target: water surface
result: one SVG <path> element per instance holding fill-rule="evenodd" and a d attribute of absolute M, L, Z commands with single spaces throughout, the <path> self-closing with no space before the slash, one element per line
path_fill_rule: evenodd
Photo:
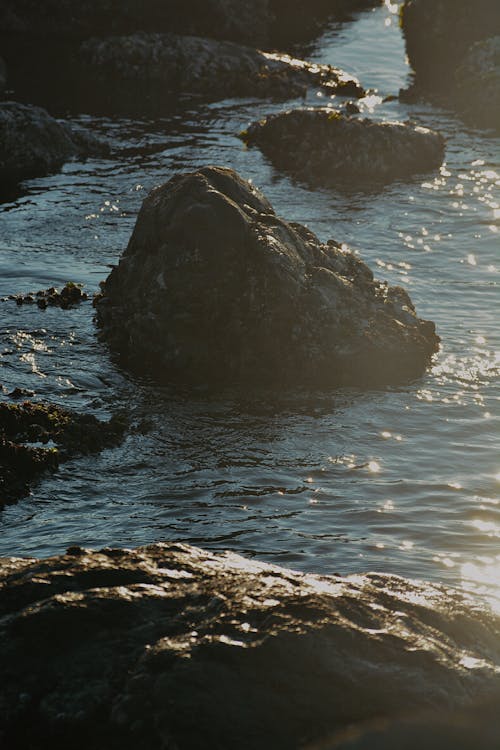
<path fill-rule="evenodd" d="M 488 597 L 500 608 L 499 310 L 500 139 L 469 129 L 451 114 L 426 105 L 382 104 L 383 96 L 397 93 L 410 76 L 394 5 L 361 14 L 352 24 L 330 27 L 316 44 L 312 57 L 352 70 L 372 92 L 363 108 L 375 118 L 408 119 L 441 130 L 447 139 L 446 163 L 440 171 L 375 192 L 312 191 L 275 171 L 257 149 L 246 149 L 236 135 L 250 122 L 285 105 L 251 100 L 185 105 L 165 119 L 150 121 L 80 117 L 117 146 L 137 150 L 116 159 L 68 164 L 60 174 L 28 182 L 23 196 L 0 207 L 0 296 L 31 291 L 72 280 L 95 292 L 125 247 L 141 202 L 149 190 L 177 172 L 212 163 L 233 167 L 260 187 L 283 217 L 307 224 L 322 239 L 334 238 L 355 248 L 381 279 L 407 287 L 420 315 L 435 320 L 443 346 L 426 376 L 401 388 L 366 392 L 227 393 L 224 398 L 178 392 L 131 379 L 115 367 L 105 346 L 96 340 L 91 302 L 71 311 L 17 307 L 13 301 L 1 301 L 0 356 L 4 396 L 16 386 L 34 390 L 37 397 L 105 416 L 115 409 L 126 409 L 135 427 L 122 446 L 92 458 L 74 459 L 34 488 L 32 495 L 0 514 L 0 555 L 52 555 L 72 544 L 133 546 L 153 541 L 180 539 L 213 549 L 227 548 L 306 571 L 351 573 L 374 570 L 459 585 Z M 336 105 L 312 93 L 309 104 Z"/>

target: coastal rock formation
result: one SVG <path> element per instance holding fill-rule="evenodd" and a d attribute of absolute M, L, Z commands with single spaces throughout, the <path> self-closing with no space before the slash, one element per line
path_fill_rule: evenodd
<path fill-rule="evenodd" d="M 396 122 L 379 122 L 347 116 L 326 108 L 308 108 L 287 111 L 272 115 L 252 124 L 241 136 L 248 145 L 258 145 L 274 166 L 313 186 L 338 187 L 344 183 L 364 187 L 377 183 L 381 184 L 438 168 L 443 161 L 445 143 L 443 137 L 434 131 L 413 125 Z"/>
<path fill-rule="evenodd" d="M 111 106 L 143 113 L 145 107 L 158 110 L 168 105 L 168 94 L 195 94 L 210 99 L 244 96 L 291 98 L 304 95 L 307 87 L 316 87 L 330 94 L 337 93 L 348 96 L 361 96 L 365 93 L 357 80 L 332 66 L 309 63 L 279 54 L 270 54 L 229 42 L 222 42 L 196 37 L 158 34 L 136 34 L 124 37 L 95 38 L 83 44 L 78 57 L 82 70 L 80 87 L 84 89 L 86 79 L 90 85 L 89 99 L 99 96 Z"/>
<path fill-rule="evenodd" d="M 467 0 L 406 0 L 402 9 L 402 21 L 408 57 L 416 75 L 414 84 L 403 94 L 408 99 L 424 96 L 454 109 L 468 121 L 479 126 L 500 130 L 499 105 L 499 92 L 500 68 L 498 46 L 500 34 L 500 3 L 496 0 L 482 0 L 472 3 Z"/>
<path fill-rule="evenodd" d="M 82 285 L 71 282 L 67 282 L 60 291 L 54 287 L 50 287 L 44 290 L 40 290 L 26 294 L 11 295 L 9 298 L 15 300 L 18 306 L 36 304 L 41 309 L 45 309 L 48 307 L 58 307 L 65 310 L 70 309 L 89 299 L 88 294 L 82 289 Z"/>
<path fill-rule="evenodd" d="M 0 740 L 6 748 L 47 750 L 56 747 L 101 750 L 155 749 L 290 750 L 339 747 L 348 727 L 352 739 L 356 727 L 370 720 L 384 720 L 431 711 L 435 718 L 479 700 L 500 698 L 500 618 L 462 593 L 397 577 L 375 574 L 346 577 L 304 575 L 230 554 L 219 555 L 174 542 L 130 550 L 106 549 L 94 552 L 73 546 L 67 554 L 43 560 L 11 558 L 0 559 Z"/>
<path fill-rule="evenodd" d="M 0 94 L 1 96 L 4 92 L 6 87 L 7 79 L 7 72 L 5 64 L 2 58 L 0 56 Z"/>
<path fill-rule="evenodd" d="M 114 417 L 108 422 L 103 422 L 90 415 L 85 415 L 70 411 L 53 404 L 44 404 L 25 401 L 18 404 L 0 403 L 0 508 L 7 504 L 15 502 L 28 493 L 32 484 L 41 476 L 44 471 L 56 469 L 60 462 L 77 455 L 98 452 L 104 448 L 114 446 L 122 439 L 125 428 L 125 422 L 121 416 Z M 17 398 L 16 389 L 10 397 Z"/>
<path fill-rule="evenodd" d="M 10 101 L 0 103 L 0 180 L 4 185 L 17 182 L 23 179 L 40 176 L 59 170 L 66 161 L 77 158 L 81 159 L 93 155 L 106 153 L 106 147 L 83 128 L 57 121 L 41 108 Z"/>
<path fill-rule="evenodd" d="M 196 172 L 178 175 L 146 197 L 125 253 L 104 284 L 102 297 L 96 300 L 97 320 L 103 335 L 125 365 L 160 380 L 205 383 L 315 384 L 327 386 L 395 383 L 421 374 L 439 343 L 432 323 L 418 318 L 408 295 L 401 287 L 390 287 L 373 279 L 372 271 L 355 255 L 332 240 L 323 245 L 308 228 L 279 218 L 263 195 L 231 170 L 218 167 L 205 167 Z"/>
<path fill-rule="evenodd" d="M 36 0 L 2 0 L 0 7 L 0 34 L 50 38 L 56 42 L 66 39 L 84 39 L 95 35 L 126 34 L 142 31 L 169 31 L 213 37 L 256 45 L 266 44 L 268 40 L 271 12 L 268 0 L 176 0 L 101 0 L 87 0 L 76 4 L 71 0 L 44 0 L 43 4 Z"/>
<path fill-rule="evenodd" d="M 500 132 L 500 35 L 476 43 L 470 48 L 455 74 L 455 90 L 453 95 L 457 107 L 467 121 L 480 127 L 493 128 Z"/>
<path fill-rule="evenodd" d="M 402 24 L 409 61 L 416 74 L 418 85 L 424 89 L 438 89 L 445 90 L 450 86 L 455 71 L 460 64 L 471 45 L 476 41 L 500 34 L 500 5 L 497 0 L 478 0 L 474 2 L 467 0 L 405 0 L 401 12 Z"/>
<path fill-rule="evenodd" d="M 55 40 L 134 33 L 139 31 L 172 32 L 215 38 L 256 46 L 273 47 L 280 41 L 286 44 L 300 39 L 319 28 L 319 23 L 329 18 L 342 21 L 353 12 L 380 4 L 382 0 L 312 0 L 306 5 L 298 0 L 160 0 L 86 0 L 77 4 L 69 0 L 44 0 L 43 4 L 35 0 L 2 0 L 0 7 L 0 35 L 11 36 L 49 37 Z"/>

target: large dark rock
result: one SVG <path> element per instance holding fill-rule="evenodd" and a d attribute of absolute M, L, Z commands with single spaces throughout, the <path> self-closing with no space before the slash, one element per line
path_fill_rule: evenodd
<path fill-rule="evenodd" d="M 32 37 L 34 39 L 44 37 L 54 41 L 71 38 L 81 40 L 94 35 L 126 34 L 141 31 L 174 31 L 180 33 L 196 34 L 260 45 L 267 43 L 270 12 L 268 0 L 162 0 L 81 0 L 77 3 L 72 0 L 46 0 L 42 3 L 37 0 L 2 0 L 0 7 L 0 34 Z"/>
<path fill-rule="evenodd" d="M 74 547 L 65 555 L 44 560 L 7 558 L 0 561 L 0 742 L 10 750 L 53 750 L 70 747 L 76 750 L 168 750 L 297 750 L 301 748 L 333 748 L 362 721 L 389 719 L 430 710 L 435 718 L 476 700 L 500 698 L 500 619 L 464 595 L 438 586 L 375 574 L 345 578 L 304 575 L 229 554 L 217 555 L 181 544 L 159 544 L 134 550 L 103 550 L 97 553 Z M 494 729 L 495 716 L 482 730 Z"/>
<path fill-rule="evenodd" d="M 410 63 L 415 71 L 419 85 L 429 89 L 445 89 L 451 85 L 454 72 L 469 48 L 474 42 L 500 33 L 500 3 L 496 0 L 422 0 L 406 0 L 401 10 L 402 24 Z"/>
<path fill-rule="evenodd" d="M 361 96 L 365 93 L 356 79 L 333 67 L 296 60 L 286 55 L 264 53 L 249 47 L 197 37 L 150 33 L 121 37 L 95 38 L 83 44 L 78 56 L 78 63 L 82 72 L 78 90 L 83 92 L 87 81 L 88 101 L 102 100 L 104 107 L 143 113 L 169 107 L 168 94 L 194 94 L 210 99 L 244 96 L 291 98 L 303 95 L 308 87 L 317 87 L 331 94 L 337 93 L 348 96 Z"/>
<path fill-rule="evenodd" d="M 474 43 L 470 48 L 455 73 L 452 99 L 454 104 L 468 122 L 478 126 L 495 129 L 500 133 L 500 35 Z"/>
<path fill-rule="evenodd" d="M 272 115 L 252 124 L 241 136 L 247 143 L 258 145 L 274 165 L 313 186 L 339 187 L 343 184 L 369 187 L 376 183 L 381 184 L 438 168 L 443 161 L 445 144 L 443 137 L 434 131 L 413 125 L 396 122 L 378 122 L 346 116 L 327 108 L 307 108 L 287 111 Z"/>
<path fill-rule="evenodd" d="M 425 96 L 447 106 L 451 106 L 473 124 L 500 129 L 500 120 L 498 115 L 500 66 L 498 52 L 498 43 L 492 38 L 500 36 L 500 3 L 496 0 L 418 0 L 406 0 L 402 8 L 402 23 L 409 60 L 415 72 L 415 81 L 409 92 L 404 92 L 407 97 Z"/>
<path fill-rule="evenodd" d="M 0 181 L 3 186 L 28 178 L 40 176 L 59 170 L 66 161 L 73 159 L 81 159 L 94 155 L 102 155 L 107 153 L 106 146 L 84 128 L 55 120 L 44 109 L 15 102 L 0 102 Z"/>
<path fill-rule="evenodd" d="M 314 234 L 300 224 L 288 223 L 276 215 L 265 197 L 231 170 L 206 166 L 197 172 L 179 175 L 150 193 L 144 202 L 127 249 L 103 286 L 103 297 L 97 301 L 97 319 L 103 334 L 124 364 L 158 379 L 202 382 L 346 385 L 396 382 L 420 375 L 438 346 L 433 324 L 419 319 L 405 290 L 375 281 L 369 267 L 334 241 L 322 244 Z"/>
<path fill-rule="evenodd" d="M 53 39 L 84 38 L 97 35 L 129 34 L 141 31 L 166 32 L 203 36 L 263 47 L 273 46 L 279 41 L 287 44 L 319 30 L 319 24 L 329 18 L 343 20 L 353 12 L 380 4 L 382 0 L 313 0 L 306 4 L 298 0 L 84 0 L 76 3 L 72 0 L 46 0 L 42 3 L 37 0 L 3 0 L 0 4 L 0 35 L 9 36 L 49 37 Z"/>
<path fill-rule="evenodd" d="M 2 58 L 0 56 L 0 97 L 4 92 L 6 87 L 7 81 L 7 70 L 4 62 Z"/>

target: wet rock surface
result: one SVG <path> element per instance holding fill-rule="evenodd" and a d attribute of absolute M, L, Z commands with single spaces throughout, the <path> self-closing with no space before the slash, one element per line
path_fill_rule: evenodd
<path fill-rule="evenodd" d="M 0 103 L 0 179 L 3 185 L 15 183 L 28 178 L 40 176 L 59 170 L 66 161 L 73 159 L 83 159 L 93 155 L 104 155 L 107 151 L 106 147 L 83 128 L 59 122 L 52 117 L 42 108 L 10 101 Z"/>
<path fill-rule="evenodd" d="M 455 91 L 453 96 L 456 106 L 468 122 L 481 127 L 492 128 L 500 132 L 500 35 L 476 43 L 469 49 L 462 63 L 458 68 L 455 74 Z"/>
<path fill-rule="evenodd" d="M 17 501 L 28 493 L 32 484 L 41 476 L 44 471 L 56 469 L 60 462 L 74 456 L 98 452 L 104 448 L 114 446 L 122 439 L 126 424 L 122 416 L 113 417 L 109 422 L 103 422 L 90 415 L 79 414 L 52 404 L 36 403 L 29 401 L 15 404 L 0 402 L 0 507 Z M 16 389 L 10 394 L 12 398 L 17 398 Z"/>
<path fill-rule="evenodd" d="M 251 125 L 241 136 L 248 145 L 258 145 L 274 165 L 313 186 L 339 187 L 343 184 L 364 188 L 377 183 L 381 184 L 438 168 L 443 161 L 445 144 L 444 138 L 434 131 L 408 124 L 392 122 L 378 122 L 344 115 L 326 108 L 309 108 L 288 111 L 269 116 Z"/>
<path fill-rule="evenodd" d="M 473 123 L 488 127 L 500 127 L 498 123 L 498 85 L 499 71 L 498 54 L 495 50 L 495 42 L 490 39 L 500 35 L 500 4 L 495 0 L 479 0 L 475 4 L 465 0 L 406 0 L 402 8 L 402 23 L 408 57 L 416 75 L 415 84 L 405 94 L 407 98 L 426 96 L 446 106 L 451 106 Z M 473 47 L 477 42 L 489 40 L 484 46 Z"/>
<path fill-rule="evenodd" d="M 45 309 L 50 306 L 60 307 L 62 309 L 69 309 L 89 299 L 88 295 L 82 288 L 82 286 L 73 282 L 67 282 L 60 291 L 54 287 L 50 287 L 45 290 L 40 290 L 34 293 L 13 295 L 8 298 L 15 300 L 18 306 L 35 304 L 41 309 Z"/>
<path fill-rule="evenodd" d="M 358 81 L 342 71 L 327 65 L 312 64 L 283 55 L 264 53 L 249 47 L 195 37 L 170 34 L 137 34 L 125 37 L 95 38 L 83 44 L 78 59 L 82 69 L 80 89 L 85 90 L 85 80 L 92 82 L 86 98 L 92 102 L 99 94 L 104 106 L 132 111 L 157 110 L 169 107 L 168 94 L 193 94 L 210 99 L 245 96 L 291 98 L 304 95 L 308 87 L 316 87 L 330 94 L 337 93 L 348 96 L 362 96 L 364 92 Z"/>
<path fill-rule="evenodd" d="M 126 252 L 103 286 L 103 295 L 96 300 L 97 320 L 103 334 L 124 365 L 157 379 L 199 383 L 321 384 L 327 386 L 396 382 L 421 375 L 439 341 L 432 323 L 419 319 L 405 290 L 374 281 L 372 272 L 360 259 L 334 241 L 323 244 L 306 227 L 280 219 L 262 194 L 231 170 L 218 167 L 206 167 L 192 173 L 178 175 L 150 193 L 143 204 Z"/>
<path fill-rule="evenodd" d="M 228 554 L 218 555 L 185 545 L 169 543 L 128 550 L 106 549 L 96 552 L 71 547 L 66 554 L 45 560 L 5 558 L 0 561 L 0 737 L 7 746 L 19 750 L 70 747 L 99 749 L 138 748 L 277 750 L 338 747 L 353 722 L 389 719 L 431 710 L 434 718 L 478 700 L 498 699 L 500 684 L 498 675 L 500 623 L 498 617 L 461 593 L 396 577 L 373 574 L 345 578 L 305 575 Z"/>

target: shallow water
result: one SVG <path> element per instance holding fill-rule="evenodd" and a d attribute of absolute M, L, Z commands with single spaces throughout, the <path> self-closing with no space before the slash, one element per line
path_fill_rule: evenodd
<path fill-rule="evenodd" d="M 190 105 L 157 122 L 79 117 L 122 148 L 145 150 L 114 159 L 67 165 L 61 174 L 28 182 L 23 196 L 0 207 L 0 296 L 36 290 L 73 279 L 95 292 L 125 247 L 141 203 L 150 188 L 178 172 L 213 162 L 234 168 L 261 188 L 282 216 L 308 224 L 323 240 L 334 238 L 355 247 L 380 278 L 407 287 L 420 315 L 435 320 L 443 345 L 430 371 L 420 380 L 400 388 L 370 392 L 230 393 L 223 398 L 183 393 L 133 380 L 114 366 L 104 345 L 96 341 L 91 302 L 71 311 L 18 307 L 11 301 L 1 301 L 0 356 L 4 396 L 17 385 L 35 391 L 36 396 L 104 416 L 117 409 L 127 410 L 135 427 L 122 446 L 96 457 L 73 460 L 34 488 L 32 495 L 0 514 L 0 554 L 48 556 L 72 544 L 129 546 L 175 538 L 211 548 L 227 548 L 306 571 L 350 573 L 375 570 L 462 586 L 484 596 L 500 608 L 500 458 L 498 447 L 500 416 L 499 250 L 500 244 L 500 139 L 467 128 L 450 114 L 428 106 L 381 102 L 405 84 L 409 75 L 394 5 L 388 4 L 358 17 L 354 23 L 331 27 L 316 44 L 312 57 L 356 72 L 363 84 L 378 90 L 363 105 L 376 118 L 411 119 L 441 130 L 447 138 L 446 163 L 440 172 L 393 185 L 378 193 L 312 191 L 277 173 L 256 149 L 246 149 L 236 135 L 251 121 L 284 105 L 252 100 Z M 309 104 L 334 104 L 311 93 Z"/>

